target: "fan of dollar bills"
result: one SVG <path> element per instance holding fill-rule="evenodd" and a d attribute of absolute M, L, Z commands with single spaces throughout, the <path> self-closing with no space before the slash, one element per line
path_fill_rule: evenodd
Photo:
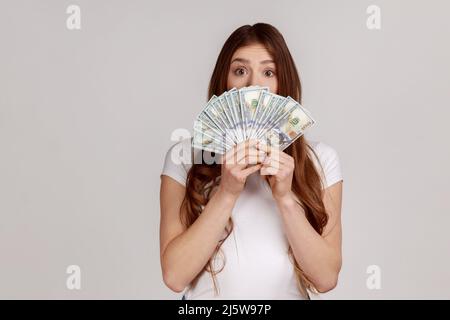
<path fill-rule="evenodd" d="M 259 140 L 269 145 L 277 147 L 281 150 L 285 149 L 309 128 L 314 125 L 315 121 L 306 109 L 291 97 L 285 97 L 269 92 L 269 87 L 252 86 L 239 89 L 234 88 L 218 96 L 212 96 L 202 111 L 197 117 L 194 123 L 194 136 L 192 142 L 192 147 L 221 154 L 226 153 L 232 146 L 246 140 L 252 139 Z"/>

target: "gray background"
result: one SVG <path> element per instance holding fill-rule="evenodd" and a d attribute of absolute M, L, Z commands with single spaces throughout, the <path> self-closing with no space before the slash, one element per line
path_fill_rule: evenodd
<path fill-rule="evenodd" d="M 90 298 L 161 299 L 181 297 L 165 287 L 162 281 L 159 260 L 159 177 L 165 152 L 174 142 L 169 138 L 175 128 L 191 129 L 194 118 L 204 105 L 208 82 L 219 51 L 228 35 L 239 26 L 259 22 L 270 22 L 282 32 L 298 66 L 304 89 L 304 103 L 319 121 L 308 137 L 326 142 L 338 151 L 344 175 L 343 230 L 343 267 L 337 289 L 319 297 L 323 299 L 450 298 L 449 216 L 450 164 L 449 136 L 450 74 L 449 16 L 450 4 L 444 1 L 205 1 L 1 1 L 0 16 L 0 298 L 54 298 L 69 299 Z M 81 6 L 81 30 L 70 31 L 66 27 L 66 9 L 71 3 Z M 81 290 L 67 290 L 66 285 L 66 267 L 73 264 L 81 266 Z M 381 7 L 381 30 L 368 30 L 366 8 L 373 3 Z M 374 264 L 381 267 L 381 290 L 368 290 L 366 268 Z"/>

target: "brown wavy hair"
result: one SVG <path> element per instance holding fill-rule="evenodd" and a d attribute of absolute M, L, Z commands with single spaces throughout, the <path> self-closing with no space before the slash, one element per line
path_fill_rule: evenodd
<path fill-rule="evenodd" d="M 289 96 L 301 103 L 301 84 L 297 69 L 283 37 L 277 29 L 270 24 L 258 23 L 253 25 L 245 25 L 235 30 L 226 41 L 219 55 L 210 81 L 207 100 L 214 95 L 218 96 L 227 90 L 227 80 L 232 56 L 237 49 L 252 44 L 262 44 L 271 55 L 276 64 L 278 84 L 278 95 Z M 318 158 L 311 147 L 302 136 L 296 140 L 284 151 L 295 159 L 295 166 L 292 185 L 292 191 L 297 197 L 298 202 L 305 211 L 307 219 L 313 228 L 321 235 L 328 220 L 328 216 L 322 200 L 323 187 L 319 172 L 313 162 L 312 156 Z M 210 199 L 213 190 L 219 183 L 221 172 L 221 163 L 207 164 L 203 162 L 203 150 L 201 163 L 194 162 L 187 175 L 185 196 L 182 204 L 181 217 L 182 224 L 187 228 L 195 222 Z M 290 244 L 287 253 L 294 266 L 298 288 L 302 296 L 309 300 L 308 290 L 314 293 L 319 292 L 295 259 Z M 190 284 L 191 288 L 196 285 L 201 274 L 206 271 L 211 273 L 216 295 L 218 292 L 215 275 L 224 269 L 225 262 L 219 270 L 213 270 L 214 260 L 217 254 L 221 252 L 220 247 L 233 230 L 233 221 L 230 216 L 226 229 L 226 236 L 220 240 L 212 256 L 204 268 L 193 280 Z"/>

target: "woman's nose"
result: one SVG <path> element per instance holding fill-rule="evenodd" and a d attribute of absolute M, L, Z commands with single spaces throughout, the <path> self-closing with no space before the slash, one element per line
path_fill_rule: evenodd
<path fill-rule="evenodd" d="M 260 82 L 260 78 L 259 80 L 258 76 L 253 73 L 251 73 L 248 79 L 247 87 L 248 86 L 252 86 L 261 85 Z"/>

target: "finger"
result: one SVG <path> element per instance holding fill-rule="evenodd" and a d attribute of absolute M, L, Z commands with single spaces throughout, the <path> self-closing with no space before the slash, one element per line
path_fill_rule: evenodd
<path fill-rule="evenodd" d="M 280 163 L 288 164 L 293 163 L 293 157 L 292 157 L 286 153 L 278 149 L 277 149 L 271 154 L 273 155 L 277 158 L 279 159 Z"/>
<path fill-rule="evenodd" d="M 268 156 L 272 159 L 277 160 L 279 163 L 284 164 L 293 164 L 293 159 L 291 156 L 280 150 L 275 147 L 270 147 L 268 151 Z"/>
<path fill-rule="evenodd" d="M 272 154 L 272 155 L 268 157 L 270 158 L 271 162 L 276 163 L 277 163 L 281 166 L 285 166 L 289 167 L 293 166 L 293 161 L 292 161 L 288 158 L 281 156 L 281 154 Z"/>
<path fill-rule="evenodd" d="M 257 144 L 256 143 L 256 148 L 269 154 L 270 154 L 271 146 L 264 142 L 260 140 L 259 140 Z"/>
<path fill-rule="evenodd" d="M 247 140 L 245 141 L 233 146 L 233 148 L 228 151 L 225 158 L 226 158 L 226 162 L 230 163 L 232 160 L 236 161 L 236 156 L 237 154 L 239 159 L 243 157 L 240 155 L 245 155 L 246 153 L 245 151 L 253 147 L 257 144 L 258 140 Z"/>
<path fill-rule="evenodd" d="M 261 175 L 277 175 L 281 169 L 273 167 L 269 166 L 269 167 L 262 166 L 260 172 Z"/>
<path fill-rule="evenodd" d="M 286 174 L 290 172 L 291 172 L 291 168 L 287 165 L 280 164 L 279 162 L 273 162 L 269 164 L 267 164 L 263 163 L 261 170 L 264 172 L 267 172 L 267 174 L 275 175 Z"/>
<path fill-rule="evenodd" d="M 259 142 L 256 146 L 257 149 L 265 152 L 270 156 L 271 156 L 274 158 L 281 157 L 281 153 L 279 149 L 277 147 L 271 146 L 263 142 Z"/>
<path fill-rule="evenodd" d="M 290 164 L 286 164 L 279 161 L 279 159 L 274 159 L 271 157 L 269 157 L 263 162 L 262 171 L 265 175 L 266 174 L 276 175 L 283 172 L 289 172 L 292 168 Z"/>
<path fill-rule="evenodd" d="M 258 142 L 258 140 L 252 139 L 248 140 L 246 140 L 236 145 L 236 150 L 238 151 L 244 148 L 247 148 L 252 146 L 256 146 Z"/>
<path fill-rule="evenodd" d="M 251 174 L 261 169 L 262 164 L 256 164 L 241 171 L 241 175 L 242 173 L 244 177 L 246 177 Z"/>
<path fill-rule="evenodd" d="M 282 164 L 279 159 L 275 158 L 271 156 L 269 156 L 264 159 L 263 164 L 264 167 L 271 167 L 269 166 L 276 167 L 280 167 Z"/>
<path fill-rule="evenodd" d="M 266 152 L 269 154 L 277 150 L 276 148 L 262 141 L 258 141 L 257 145 L 256 143 L 256 148 L 257 148 Z"/>
<path fill-rule="evenodd" d="M 238 164 L 245 164 L 250 158 L 255 159 L 256 159 L 256 162 L 263 162 L 264 158 L 265 160 L 266 155 L 264 152 L 260 151 L 255 148 L 253 148 L 249 150 L 248 154 L 242 155 L 241 156 L 237 161 Z"/>
<path fill-rule="evenodd" d="M 279 162 L 279 161 L 272 159 L 269 158 L 269 163 L 265 162 L 264 162 L 262 167 L 261 170 L 261 174 L 264 175 L 275 175 L 281 177 L 287 176 L 288 175 L 292 173 L 294 169 L 295 168 L 293 164 L 284 164 Z"/>
<path fill-rule="evenodd" d="M 238 144 L 235 150 L 235 154 L 240 155 L 244 154 L 244 155 L 249 152 L 249 150 L 253 149 L 257 149 L 255 147 L 258 142 L 257 140 L 247 140 L 243 142 L 239 144 Z"/>
<path fill-rule="evenodd" d="M 241 164 L 245 163 L 247 157 L 250 156 L 254 156 L 258 157 L 262 160 L 261 161 L 265 158 L 266 154 L 263 152 L 256 149 L 253 144 L 253 146 L 251 146 L 247 149 L 240 149 L 242 150 L 236 152 L 235 157 L 230 157 L 228 161 L 229 161 L 229 163 L 237 164 Z"/>
<path fill-rule="evenodd" d="M 249 155 L 244 158 L 237 164 L 233 166 L 233 168 L 237 168 L 236 171 L 238 172 L 243 169 L 246 169 L 248 166 L 258 164 L 262 164 L 262 159 L 260 155 Z"/>
<path fill-rule="evenodd" d="M 248 156 L 243 159 L 239 162 L 239 165 L 242 165 L 243 167 L 247 167 L 245 166 L 261 163 L 262 165 L 261 157 L 257 155 L 253 155 L 255 156 Z"/>

